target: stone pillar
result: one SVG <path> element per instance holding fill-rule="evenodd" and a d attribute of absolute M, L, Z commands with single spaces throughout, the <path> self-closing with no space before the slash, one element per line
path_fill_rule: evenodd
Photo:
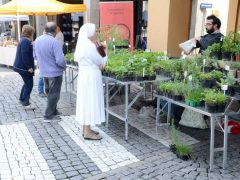
<path fill-rule="evenodd" d="M 44 30 L 45 25 L 47 21 L 46 20 L 46 16 L 36 16 L 36 36 L 38 37 L 42 35 Z"/>
<path fill-rule="evenodd" d="M 189 36 L 191 9 L 191 1 L 187 0 L 168 0 L 170 1 L 162 0 L 148 0 L 148 14 L 149 12 L 148 21 L 148 48 L 152 51 L 163 51 L 167 50 L 169 56 L 173 57 L 177 57 L 181 55 L 181 50 L 179 49 L 178 44 L 184 41 L 188 40 Z"/>
<path fill-rule="evenodd" d="M 88 23 L 87 22 L 96 24 L 96 27 L 99 27 L 99 0 L 84 0 L 84 5 L 85 3 L 87 7 L 87 11 L 84 14 L 84 23 Z"/>

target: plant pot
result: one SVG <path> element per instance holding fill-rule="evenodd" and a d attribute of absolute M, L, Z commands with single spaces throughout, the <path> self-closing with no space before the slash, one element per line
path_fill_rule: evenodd
<path fill-rule="evenodd" d="M 183 100 L 181 95 L 173 95 L 172 97 L 174 101 L 182 101 Z"/>
<path fill-rule="evenodd" d="M 229 61 L 230 61 L 232 57 L 232 53 L 230 52 L 222 52 L 222 60 Z"/>
<path fill-rule="evenodd" d="M 188 105 L 192 107 L 196 107 L 200 106 L 201 102 L 199 101 L 192 100 L 188 100 Z"/>
<path fill-rule="evenodd" d="M 170 151 L 174 153 L 175 155 L 176 151 L 176 145 L 175 144 L 171 144 L 170 146 L 169 144 L 170 150 Z"/>
<path fill-rule="evenodd" d="M 240 62 L 240 53 L 236 53 L 235 57 L 236 61 Z"/>
<path fill-rule="evenodd" d="M 202 87 L 207 88 L 211 88 L 215 86 L 216 84 L 216 80 L 202 80 L 201 83 Z"/>
<path fill-rule="evenodd" d="M 221 113 L 225 112 L 226 103 L 222 104 L 218 104 L 217 108 L 217 112 Z"/>
<path fill-rule="evenodd" d="M 229 70 L 228 74 L 234 77 L 235 79 L 236 75 L 236 70 Z"/>
<path fill-rule="evenodd" d="M 240 86 L 239 85 L 237 86 L 233 86 L 234 92 L 236 94 L 240 94 Z"/>
<path fill-rule="evenodd" d="M 232 96 L 234 95 L 234 90 L 233 86 L 228 86 L 228 90 L 226 92 L 227 95 Z"/>
<path fill-rule="evenodd" d="M 212 66 L 208 66 L 204 67 L 204 72 L 207 73 L 208 73 L 214 70 L 214 67 Z"/>
<path fill-rule="evenodd" d="M 217 111 L 217 104 L 211 104 L 205 103 L 205 109 L 210 113 L 216 113 Z"/>
<path fill-rule="evenodd" d="M 178 158 L 179 158 L 185 161 L 189 160 L 191 158 L 190 154 L 186 155 L 182 155 L 176 154 Z"/>
<path fill-rule="evenodd" d="M 236 78 L 240 79 L 240 70 L 237 70 L 236 73 Z"/>
<path fill-rule="evenodd" d="M 222 55 L 221 52 L 213 52 L 212 51 L 211 56 L 213 59 L 221 60 L 222 59 Z"/>

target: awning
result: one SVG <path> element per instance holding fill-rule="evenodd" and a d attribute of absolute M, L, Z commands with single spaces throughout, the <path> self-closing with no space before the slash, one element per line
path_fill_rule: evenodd
<path fill-rule="evenodd" d="M 12 14 L 31 15 L 52 15 L 68 13 L 83 12 L 87 11 L 86 10 L 86 5 L 84 4 L 70 4 L 64 3 L 54 0 L 13 0 L 1 6 L 0 7 L 0 14 Z"/>
<path fill-rule="evenodd" d="M 17 21 L 17 16 L 15 15 L 0 15 L 0 21 Z M 22 21 L 29 21 L 29 16 L 25 15 L 19 15 L 19 20 Z"/>

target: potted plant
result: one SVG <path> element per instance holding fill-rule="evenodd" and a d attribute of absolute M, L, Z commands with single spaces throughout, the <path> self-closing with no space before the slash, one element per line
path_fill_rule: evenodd
<path fill-rule="evenodd" d="M 223 75 L 224 74 L 219 71 L 211 71 L 213 72 L 205 73 L 200 73 L 199 72 L 198 77 L 201 83 L 204 88 L 211 88 L 215 86 L 216 85 L 216 81 L 220 80 L 223 76 Z"/>
<path fill-rule="evenodd" d="M 205 97 L 204 99 L 205 103 L 205 107 L 208 112 L 212 113 L 216 113 L 217 111 L 217 105 L 216 94 L 215 90 L 209 90 L 205 93 Z"/>
<path fill-rule="evenodd" d="M 206 49 L 209 51 L 209 54 L 211 58 L 219 60 L 222 59 L 221 50 L 221 43 L 215 43 L 213 44 Z"/>
<path fill-rule="evenodd" d="M 227 102 L 228 98 L 221 92 L 219 92 L 216 94 L 217 108 L 217 112 L 221 112 L 220 113 L 225 111 L 225 109 Z"/>
<path fill-rule="evenodd" d="M 235 50 L 235 55 L 236 61 L 240 61 L 240 32 L 238 32 L 237 34 L 236 32 L 235 39 L 235 45 L 236 43 Z"/>
<path fill-rule="evenodd" d="M 232 74 L 235 76 L 233 77 L 237 76 L 235 77 L 240 78 L 240 62 L 232 62 L 230 68 L 236 72 L 232 72 Z"/>
<path fill-rule="evenodd" d="M 234 52 L 234 34 L 235 33 L 232 32 L 228 33 L 228 35 L 224 37 L 222 47 L 222 59 L 224 60 L 228 60 L 226 61 L 232 60 L 232 56 Z"/>
<path fill-rule="evenodd" d="M 191 155 L 192 149 L 192 148 L 185 144 L 180 142 L 178 135 L 178 131 L 176 129 L 174 124 L 172 123 L 171 129 L 170 132 L 170 136 L 172 144 L 169 145 L 171 151 L 175 154 L 176 154 L 177 157 L 185 161 L 191 158 L 190 153 Z"/>
<path fill-rule="evenodd" d="M 229 73 L 225 79 L 221 78 L 221 82 L 217 82 L 217 83 L 221 88 L 223 90 L 227 92 L 225 93 L 231 96 L 234 94 L 234 88 L 233 88 L 236 82 L 232 75 L 230 74 Z"/>
<path fill-rule="evenodd" d="M 193 107 L 197 107 L 200 106 L 202 101 L 204 97 L 203 90 L 202 88 L 198 88 L 193 90 L 192 90 L 188 92 L 185 98 L 186 100 L 186 104 Z"/>

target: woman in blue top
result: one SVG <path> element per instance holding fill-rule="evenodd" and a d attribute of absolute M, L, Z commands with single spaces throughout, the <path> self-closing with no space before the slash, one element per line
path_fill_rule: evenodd
<path fill-rule="evenodd" d="M 28 106 L 30 105 L 29 98 L 30 100 L 30 96 L 33 86 L 34 67 L 33 48 L 32 42 L 33 38 L 33 35 L 35 31 L 33 27 L 29 25 L 24 25 L 22 29 L 22 36 L 18 45 L 16 55 L 15 61 L 13 67 L 14 71 L 18 72 L 22 78 L 24 82 L 20 95 L 20 99 L 19 97 L 20 103 L 24 106 Z"/>

